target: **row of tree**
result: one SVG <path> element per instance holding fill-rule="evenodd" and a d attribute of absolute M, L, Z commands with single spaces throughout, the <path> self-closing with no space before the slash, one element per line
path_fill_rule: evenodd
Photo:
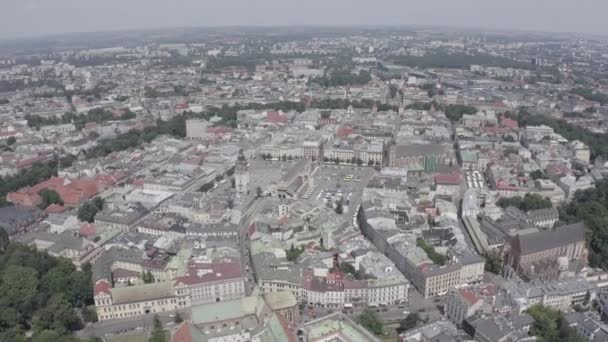
<path fill-rule="evenodd" d="M 83 128 L 87 122 L 102 123 L 113 120 L 126 120 L 135 118 L 136 114 L 129 110 L 124 111 L 122 115 L 116 117 L 108 110 L 101 108 L 97 108 L 89 111 L 85 114 L 79 114 L 71 112 L 66 112 L 60 117 L 45 117 L 34 115 L 26 114 L 24 118 L 28 121 L 28 126 L 37 129 L 43 126 L 60 124 L 73 123 L 78 131 Z"/>
<path fill-rule="evenodd" d="M 552 207 L 552 203 L 550 199 L 546 197 L 543 198 L 540 194 L 534 194 L 526 193 L 523 198 L 519 196 L 507 198 L 503 197 L 497 201 L 497 205 L 502 208 L 506 208 L 511 206 L 516 207 L 523 211 L 527 211 L 541 209 L 550 208 Z"/>
<path fill-rule="evenodd" d="M 462 119 L 464 114 L 473 114 L 477 112 L 477 108 L 473 106 L 454 104 L 442 105 L 434 101 L 430 102 L 415 102 L 407 106 L 406 109 L 419 110 L 430 110 L 434 106 L 438 110 L 440 110 L 444 112 L 447 118 L 453 122 L 457 122 Z"/>
<path fill-rule="evenodd" d="M 343 69 L 336 69 L 329 71 L 326 75 L 314 78 L 310 80 L 310 83 L 316 83 L 324 87 L 333 87 L 351 85 L 365 85 L 371 81 L 371 76 L 369 72 L 365 70 L 361 70 L 358 74 L 353 73 L 349 70 Z"/>
<path fill-rule="evenodd" d="M 593 101 L 599 102 L 602 106 L 608 103 L 608 94 L 606 94 L 597 90 L 589 88 L 573 88 L 571 91 L 572 94 L 575 94 L 580 96 L 588 100 Z"/>
<path fill-rule="evenodd" d="M 443 68 L 468 69 L 472 65 L 481 65 L 507 68 L 530 69 L 534 67 L 529 63 L 525 63 L 502 57 L 485 54 L 475 54 L 438 52 L 420 56 L 399 56 L 391 57 L 389 60 L 395 64 L 421 68 Z"/>

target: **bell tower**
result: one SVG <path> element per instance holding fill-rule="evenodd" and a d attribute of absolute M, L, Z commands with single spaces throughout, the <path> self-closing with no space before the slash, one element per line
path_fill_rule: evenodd
<path fill-rule="evenodd" d="M 237 162 L 235 172 L 235 186 L 237 194 L 249 194 L 249 173 L 247 161 L 243 155 L 242 151 L 240 151 Z"/>

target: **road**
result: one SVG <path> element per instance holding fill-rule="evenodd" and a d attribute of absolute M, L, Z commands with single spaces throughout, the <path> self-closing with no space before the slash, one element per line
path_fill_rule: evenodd
<path fill-rule="evenodd" d="M 153 326 L 155 314 L 149 314 L 149 315 L 111 320 L 88 324 L 81 330 L 77 333 L 78 337 L 106 337 L 127 332 L 140 330 L 141 331 L 151 328 Z M 174 317 L 173 319 L 174 312 L 165 312 L 156 314 L 161 322 L 166 326 L 169 327 L 173 324 Z M 189 314 L 187 310 L 178 311 L 183 319 L 187 318 Z"/>

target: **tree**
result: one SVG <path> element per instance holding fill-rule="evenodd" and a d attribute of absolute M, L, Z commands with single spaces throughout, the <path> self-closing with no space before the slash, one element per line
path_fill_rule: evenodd
<path fill-rule="evenodd" d="M 10 242 L 9 236 L 5 228 L 1 226 L 0 227 L 0 254 L 3 253 L 4 253 Z"/>
<path fill-rule="evenodd" d="M 209 183 L 204 184 L 199 187 L 198 191 L 201 192 L 207 192 L 212 189 L 213 189 L 214 185 L 213 182 L 209 182 Z"/>
<path fill-rule="evenodd" d="M 71 261 L 67 259 L 53 257 L 32 247 L 11 242 L 6 247 L 0 259 L 0 341 L 25 341 L 25 331 L 30 330 L 34 333 L 30 341 L 78 341 L 70 335 L 74 331 L 81 328 L 82 324 L 74 307 L 93 304 L 93 293 L 90 266 L 83 266 L 83 271 L 77 271 Z"/>
<path fill-rule="evenodd" d="M 444 265 L 447 260 L 447 257 L 435 251 L 434 247 L 428 244 L 427 244 L 425 240 L 421 238 L 418 238 L 416 242 L 417 242 L 417 246 L 423 249 L 427 255 L 435 264 Z"/>
<path fill-rule="evenodd" d="M 260 186 L 257 186 L 256 189 L 256 195 L 258 198 L 262 196 L 263 192 Z"/>
<path fill-rule="evenodd" d="M 451 120 L 453 122 L 457 122 L 462 118 L 464 114 L 474 114 L 478 111 L 477 110 L 476 108 L 472 106 L 460 105 L 455 105 L 452 104 L 448 105 L 444 108 L 443 109 L 447 118 Z"/>
<path fill-rule="evenodd" d="M 183 318 L 181 316 L 179 312 L 176 312 L 174 318 L 174 323 L 179 324 L 179 323 L 183 322 Z"/>
<path fill-rule="evenodd" d="M 49 189 L 42 189 L 39 193 L 40 197 L 42 198 L 42 202 L 39 206 L 40 209 L 45 209 L 52 204 L 56 204 L 63 205 L 64 203 L 60 196 L 55 190 Z"/>
<path fill-rule="evenodd" d="M 515 138 L 511 135 L 506 135 L 504 136 L 503 137 L 503 141 L 508 142 L 515 142 Z"/>
<path fill-rule="evenodd" d="M 98 210 L 102 210 L 105 203 L 105 201 L 104 199 L 100 197 L 97 197 L 93 199 L 93 204 Z"/>
<path fill-rule="evenodd" d="M 155 281 L 153 274 L 148 270 L 149 271 L 144 271 L 142 274 L 142 279 L 145 284 L 152 283 Z"/>
<path fill-rule="evenodd" d="M 534 194 L 526 193 L 522 199 L 522 197 L 500 198 L 496 204 L 502 208 L 506 208 L 512 206 L 519 208 L 520 210 L 527 211 L 541 209 L 550 208 L 552 207 L 552 203 L 550 199 L 545 197 L 545 198 L 538 194 Z"/>
<path fill-rule="evenodd" d="M 304 252 L 304 248 L 302 247 L 297 247 L 297 248 L 292 244 L 289 250 L 286 250 L 286 259 L 293 262 L 294 261 Z"/>
<path fill-rule="evenodd" d="M 485 271 L 495 274 L 500 275 L 502 271 L 502 263 L 503 263 L 502 259 L 499 254 L 493 251 L 486 253 L 486 256 Z"/>
<path fill-rule="evenodd" d="M 600 102 L 601 105 L 608 103 L 608 94 L 603 93 L 597 90 L 588 88 L 573 88 L 571 91 L 572 94 L 575 94 L 580 96 L 588 100 L 593 101 Z"/>
<path fill-rule="evenodd" d="M 394 99 L 396 96 L 398 91 L 398 87 L 396 85 L 392 84 L 390 84 L 389 87 L 389 94 L 390 98 Z"/>
<path fill-rule="evenodd" d="M 3 330 L 0 334 L 0 342 L 25 342 L 26 340 L 24 334 L 22 330 L 16 327 L 11 329 Z"/>
<path fill-rule="evenodd" d="M 312 83 L 316 83 L 324 87 L 331 87 L 351 85 L 360 85 L 367 84 L 371 80 L 371 76 L 369 72 L 365 70 L 361 70 L 358 74 L 353 73 L 352 74 L 350 70 L 342 68 L 336 68 L 329 71 L 325 76 L 313 78 L 310 82 Z"/>
<path fill-rule="evenodd" d="M 344 273 L 346 273 L 354 275 L 356 271 L 354 267 L 350 264 L 346 262 L 342 262 L 339 266 L 339 270 Z"/>
<path fill-rule="evenodd" d="M 458 53 L 450 53 L 443 51 L 429 53 L 423 56 L 403 55 L 395 56 L 391 57 L 389 61 L 398 65 L 407 65 L 408 67 L 429 68 L 469 69 L 470 65 L 476 64 L 490 66 L 509 68 L 525 69 L 530 70 L 533 66 L 529 63 L 521 62 L 508 58 L 482 53 L 471 54 L 462 52 Z"/>
<path fill-rule="evenodd" d="M 40 332 L 46 330 L 54 330 L 63 335 L 68 333 L 68 332 L 77 330 L 82 327 L 82 322 L 71 305 L 64 296 L 63 294 L 55 294 L 49 301 L 46 307 L 37 311 L 33 318 L 34 331 L 35 330 Z"/>
<path fill-rule="evenodd" d="M 94 306 L 87 306 L 82 309 L 82 316 L 85 322 L 96 322 L 98 321 L 98 317 Z"/>
<path fill-rule="evenodd" d="M 340 215 L 344 214 L 343 213 L 343 204 L 340 202 L 339 201 L 336 205 L 335 212 Z"/>
<path fill-rule="evenodd" d="M 595 188 L 576 192 L 572 201 L 565 205 L 559 208 L 560 217 L 560 221 L 571 224 L 583 221 L 587 229 L 587 242 L 589 246 L 590 254 L 589 261 L 592 267 L 608 268 L 608 180 L 603 179 L 596 182 Z"/>
<path fill-rule="evenodd" d="M 15 265 L 11 265 L 4 269 L 0 277 L 0 292 L 5 303 L 18 310 L 23 315 L 30 316 L 32 312 L 31 304 L 35 299 L 38 289 L 39 282 L 37 270 L 31 267 L 26 267 Z"/>
<path fill-rule="evenodd" d="M 87 201 L 82 204 L 79 208 L 77 214 L 78 219 L 83 222 L 87 222 L 91 223 L 94 222 L 94 219 L 98 211 L 97 207 L 89 201 Z"/>
<path fill-rule="evenodd" d="M 519 152 L 518 148 L 511 146 L 507 146 L 503 151 L 505 156 L 508 156 L 512 154 L 515 155 L 517 155 Z"/>
<path fill-rule="evenodd" d="M 54 342 L 61 341 L 62 339 L 62 334 L 54 330 L 45 330 L 38 333 L 34 334 L 32 338 L 32 342 Z"/>
<path fill-rule="evenodd" d="M 540 170 L 536 170 L 530 173 L 531 178 L 535 180 L 540 179 L 547 179 L 547 178 L 544 173 Z"/>
<path fill-rule="evenodd" d="M 154 318 L 154 324 L 152 332 L 150 337 L 149 342 L 166 342 L 166 333 L 163 327 L 162 323 L 159 319 L 157 315 L 155 315 Z"/>
<path fill-rule="evenodd" d="M 378 317 L 374 311 L 368 308 L 363 311 L 357 318 L 357 322 L 362 326 L 370 331 L 374 334 L 378 336 L 382 335 L 384 332 L 384 327 L 382 321 Z"/>
<path fill-rule="evenodd" d="M 7 139 L 7 145 L 10 146 L 11 146 L 16 143 L 16 138 L 13 136 L 12 136 Z"/>
<path fill-rule="evenodd" d="M 405 318 L 400 320 L 399 322 L 399 326 L 398 331 L 402 332 L 415 328 L 417 324 L 420 319 L 419 315 L 416 313 L 409 313 Z"/>
<path fill-rule="evenodd" d="M 562 313 L 554 309 L 537 304 L 530 307 L 526 312 L 535 320 L 530 330 L 530 335 L 536 336 L 540 342 L 583 342 L 586 340 L 583 337 L 577 334 L 575 329 L 570 327 L 563 317 Z"/>

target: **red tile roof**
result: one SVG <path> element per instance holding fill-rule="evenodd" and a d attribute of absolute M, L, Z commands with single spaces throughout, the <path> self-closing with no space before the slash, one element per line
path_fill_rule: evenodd
<path fill-rule="evenodd" d="M 52 204 L 45 209 L 47 213 L 60 213 L 65 211 L 67 209 L 61 205 L 56 204 Z"/>
<path fill-rule="evenodd" d="M 452 185 L 459 185 L 462 179 L 462 175 L 458 172 L 456 171 L 449 174 L 444 173 L 436 174 L 435 177 L 435 183 L 437 184 Z"/>
<path fill-rule="evenodd" d="M 192 334 L 190 328 L 190 322 L 186 321 L 175 331 L 175 332 L 172 338 L 172 342 L 193 342 L 193 339 Z"/>
<path fill-rule="evenodd" d="M 91 223 L 82 223 L 79 229 L 79 234 L 82 236 L 86 237 L 90 237 L 96 235 L 96 228 L 95 224 Z"/>
<path fill-rule="evenodd" d="M 188 269 L 185 276 L 179 277 L 176 279 L 177 283 L 181 283 L 186 285 L 190 285 L 222 281 L 243 277 L 241 266 L 239 263 L 234 262 L 212 263 L 204 263 L 190 262 L 188 265 Z"/>
<path fill-rule="evenodd" d="M 113 279 L 126 278 L 132 278 L 137 277 L 139 276 L 139 272 L 134 271 L 120 268 L 119 268 L 112 270 L 112 275 Z"/>
<path fill-rule="evenodd" d="M 97 281 L 94 287 L 94 295 L 96 296 L 103 293 L 107 294 L 111 294 L 111 287 L 110 283 L 107 280 L 103 279 Z"/>
<path fill-rule="evenodd" d="M 284 115 L 279 112 L 274 111 L 271 111 L 267 112 L 267 122 L 274 123 L 287 123 L 288 119 L 287 115 Z"/>
<path fill-rule="evenodd" d="M 506 127 L 514 129 L 518 128 L 518 122 L 510 118 L 506 117 L 504 117 L 501 123 L 503 127 Z"/>
<path fill-rule="evenodd" d="M 461 289 L 460 292 L 463 298 L 471 305 L 475 304 L 479 299 L 474 293 L 466 289 Z"/>
<path fill-rule="evenodd" d="M 77 206 L 94 196 L 106 187 L 94 179 L 78 179 L 70 181 L 61 177 L 52 177 L 51 179 L 37 184 L 31 187 L 27 187 L 20 189 L 16 192 L 9 194 L 9 200 L 15 203 L 27 205 L 33 205 L 30 203 L 40 203 L 41 200 L 38 194 L 41 190 L 48 189 L 56 191 L 63 201 L 65 206 Z"/>

